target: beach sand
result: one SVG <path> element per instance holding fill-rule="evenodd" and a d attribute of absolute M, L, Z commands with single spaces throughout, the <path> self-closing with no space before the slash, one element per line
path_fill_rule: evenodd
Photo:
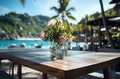
<path fill-rule="evenodd" d="M 42 73 L 38 71 L 34 70 L 24 66 L 22 66 L 22 79 L 42 79 Z M 92 73 L 91 73 L 88 75 L 82 76 L 78 78 L 75 79 L 103 79 L 103 74 L 96 72 Z M 10 68 L 11 62 L 7 60 L 3 60 L 2 63 L 2 69 L 4 69 L 7 73 L 11 74 L 11 73 L 10 70 L 11 72 Z M 113 77 L 112 79 L 120 79 L 120 73 L 116 75 L 114 72 Z M 14 72 L 14 78 L 17 79 L 17 68 L 16 65 L 14 70 L 15 74 Z M 58 78 L 48 75 L 48 79 L 56 79 Z"/>

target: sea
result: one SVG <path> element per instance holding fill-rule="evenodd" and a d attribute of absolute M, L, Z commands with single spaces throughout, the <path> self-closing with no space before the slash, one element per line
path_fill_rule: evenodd
<path fill-rule="evenodd" d="M 35 40 L 0 40 L 0 49 L 8 49 L 8 47 L 12 44 L 17 45 L 15 46 L 20 46 L 21 44 L 25 44 L 26 46 L 26 48 L 34 48 L 39 45 L 41 45 L 43 49 L 44 48 L 49 48 L 51 44 L 51 42 L 49 41 Z M 76 44 L 76 42 L 72 42 L 71 45 L 71 47 L 75 47 L 78 46 L 83 47 L 84 46 L 84 42 L 81 42 Z"/>

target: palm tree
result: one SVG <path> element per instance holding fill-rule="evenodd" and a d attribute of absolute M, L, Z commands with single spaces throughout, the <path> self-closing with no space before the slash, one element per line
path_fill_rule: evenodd
<path fill-rule="evenodd" d="M 72 16 L 71 11 L 75 11 L 75 8 L 73 7 L 68 8 L 68 6 L 70 2 L 70 0 L 58 0 L 59 4 L 59 7 L 54 6 L 49 9 L 53 10 L 57 12 L 57 15 L 53 16 L 51 19 L 60 17 L 64 23 L 65 22 L 66 22 L 68 27 L 67 28 L 68 33 L 72 31 L 70 31 L 71 29 L 71 24 L 68 24 L 70 23 L 66 20 L 64 19 L 67 18 L 68 18 L 72 20 L 76 20 L 76 18 Z M 69 47 L 68 49 L 72 48 L 71 47 L 71 42 L 67 43 L 69 44 L 68 48 Z"/>
<path fill-rule="evenodd" d="M 58 1 L 59 3 L 59 7 L 54 6 L 50 8 L 52 9 L 50 10 L 55 10 L 57 13 L 58 14 L 54 16 L 51 18 L 56 18 L 60 16 L 63 22 L 64 20 L 65 22 L 65 18 L 68 17 L 69 19 L 76 20 L 76 18 L 72 16 L 71 11 L 74 11 L 76 9 L 73 7 L 68 8 L 68 6 L 70 2 L 70 0 L 60 0 Z"/>

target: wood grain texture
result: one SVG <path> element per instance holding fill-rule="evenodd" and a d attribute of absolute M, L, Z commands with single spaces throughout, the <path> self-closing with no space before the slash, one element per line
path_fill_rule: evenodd
<path fill-rule="evenodd" d="M 77 51 L 72 51 L 73 52 L 69 51 L 72 53 L 76 53 L 77 52 L 77 55 L 72 55 L 74 54 L 65 57 L 64 59 L 60 60 L 58 60 L 52 61 L 50 57 L 50 52 L 46 51 L 41 51 L 43 52 L 39 51 L 7 51 L 5 52 L 0 52 L 0 57 L 9 59 L 10 60 L 21 65 L 23 65 L 33 69 L 37 70 L 46 74 L 52 75 L 62 79 L 74 79 L 76 77 L 87 74 L 88 73 L 104 69 L 104 70 L 112 66 L 112 65 L 120 63 L 120 53 L 91 53 L 87 52 L 89 53 L 84 52 L 82 52 L 87 54 L 82 54 Z"/>

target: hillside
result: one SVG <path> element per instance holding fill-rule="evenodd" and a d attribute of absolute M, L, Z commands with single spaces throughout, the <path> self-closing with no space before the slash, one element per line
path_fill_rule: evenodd
<path fill-rule="evenodd" d="M 47 23 L 49 19 L 49 17 L 40 15 L 35 16 L 31 16 L 26 13 L 22 14 L 18 14 L 13 12 L 9 13 L 4 15 L 5 16 L 0 16 L 0 39 L 13 39 L 18 36 L 21 37 L 29 37 L 27 36 L 32 37 L 38 37 L 41 30 L 43 30 L 47 25 Z"/>

